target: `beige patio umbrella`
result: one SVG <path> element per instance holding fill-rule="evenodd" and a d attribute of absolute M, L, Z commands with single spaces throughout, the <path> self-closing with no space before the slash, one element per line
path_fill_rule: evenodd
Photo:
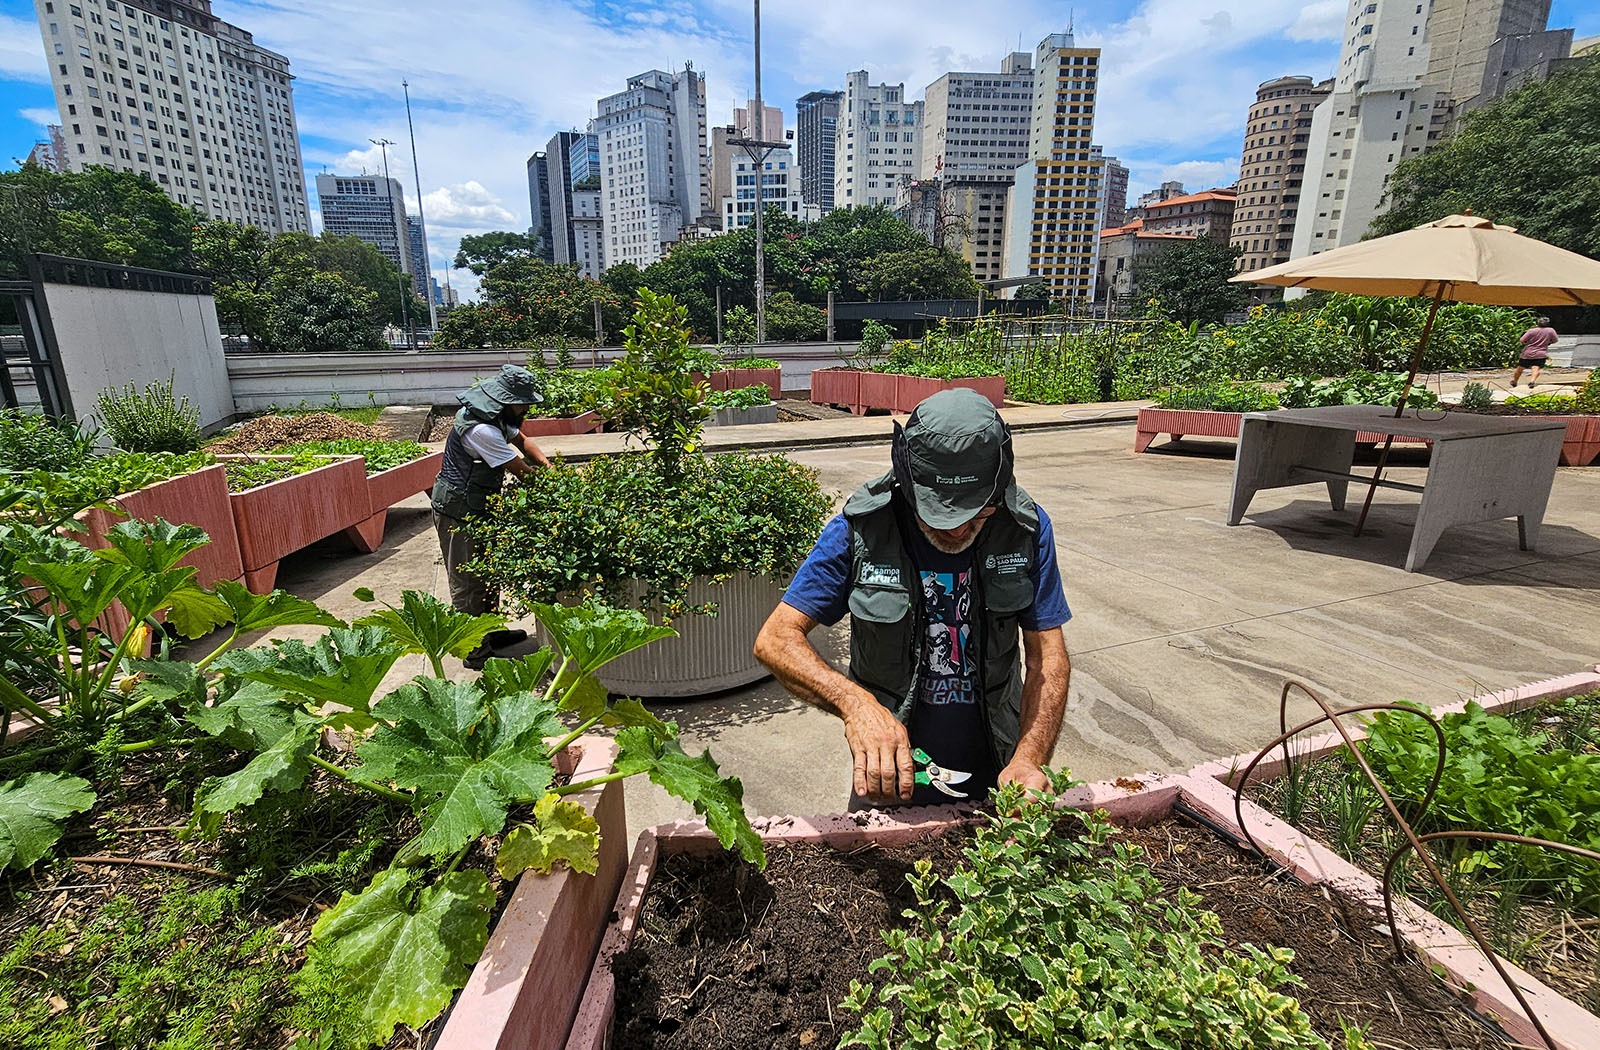
<path fill-rule="evenodd" d="M 1356 243 L 1233 277 L 1232 282 L 1258 283 L 1377 296 L 1424 297 L 1432 300 L 1395 416 L 1401 416 L 1429 340 L 1441 301 L 1528 307 L 1600 304 L 1600 262 L 1516 233 L 1515 229 L 1470 214 L 1450 216 L 1397 234 Z M 1392 437 L 1386 441 L 1355 532 L 1359 535 L 1387 459 Z"/>

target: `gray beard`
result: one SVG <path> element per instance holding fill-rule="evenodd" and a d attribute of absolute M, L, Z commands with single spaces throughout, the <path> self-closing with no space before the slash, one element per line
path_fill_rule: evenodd
<path fill-rule="evenodd" d="M 971 537 L 961 543 L 953 543 L 938 536 L 918 518 L 916 523 L 926 539 L 936 550 L 948 555 L 955 555 L 963 553 L 971 548 L 983 531 L 981 527 L 972 533 Z"/>

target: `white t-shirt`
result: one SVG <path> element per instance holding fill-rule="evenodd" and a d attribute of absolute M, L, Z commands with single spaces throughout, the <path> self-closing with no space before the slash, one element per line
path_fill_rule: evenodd
<path fill-rule="evenodd" d="M 491 467 L 500 467 L 514 459 L 519 455 L 516 449 L 507 442 L 498 427 L 485 423 L 478 423 L 467 432 L 464 439 L 467 448 Z"/>

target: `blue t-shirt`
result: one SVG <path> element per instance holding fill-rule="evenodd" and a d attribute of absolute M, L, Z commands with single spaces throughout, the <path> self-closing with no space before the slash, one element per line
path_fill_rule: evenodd
<path fill-rule="evenodd" d="M 908 725 L 912 746 L 921 749 L 939 766 L 972 775 L 954 789 L 974 799 L 982 799 L 997 782 L 999 767 L 1012 756 L 994 756 L 978 702 L 976 656 L 968 646 L 971 631 L 970 594 L 972 549 L 953 555 L 937 551 L 914 526 L 909 532 L 912 559 L 920 573 L 927 634 L 923 647 L 921 690 Z M 833 625 L 847 613 L 851 574 L 848 521 L 841 513 L 827 524 L 814 550 L 796 574 L 783 599 L 785 603 L 821 623 Z M 1072 617 L 1063 590 L 1049 517 L 1040 507 L 1034 602 L 1017 617 L 1022 629 L 1038 631 L 1059 627 Z M 932 804 L 954 800 L 931 785 L 918 785 L 910 804 Z"/>

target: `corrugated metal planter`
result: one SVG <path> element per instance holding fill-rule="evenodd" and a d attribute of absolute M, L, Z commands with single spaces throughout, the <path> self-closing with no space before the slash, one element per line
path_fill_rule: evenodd
<path fill-rule="evenodd" d="M 613 694 L 650 698 L 691 697 L 738 688 L 766 678 L 770 673 L 751 653 L 760 628 L 782 597 L 784 587 L 774 579 L 740 572 L 721 584 L 712 584 L 708 578 L 698 577 L 691 583 L 686 601 L 693 606 L 715 601 L 719 609 L 716 616 L 686 615 L 672 622 L 679 636 L 658 641 L 645 648 L 625 655 L 601 668 L 596 677 Z M 624 588 L 619 604 L 636 608 L 644 587 L 635 583 Z M 551 644 L 548 636 L 535 625 L 534 636 L 541 644 Z"/>
<path fill-rule="evenodd" d="M 862 376 L 870 374 L 858 369 L 844 368 L 815 369 L 811 374 L 811 386 L 810 399 L 812 403 L 846 408 L 857 414 L 862 413 L 860 388 Z"/>
<path fill-rule="evenodd" d="M 548 875 L 526 874 L 519 879 L 466 986 L 458 993 L 433 1050 L 555 1050 L 562 1046 L 609 918 L 628 859 L 623 782 L 614 781 L 566 797 L 584 806 L 600 824 L 599 870 L 592 876 L 561 870 Z M 558 771 L 576 782 L 611 773 L 617 751 L 614 742 L 599 736 L 583 736 L 556 758 Z"/>
<path fill-rule="evenodd" d="M 782 371 L 780 366 L 770 368 L 732 368 L 719 370 L 708 377 L 711 388 L 715 391 L 723 391 L 742 388 L 754 385 L 765 385 L 772 400 L 779 400 L 782 395 Z"/>

